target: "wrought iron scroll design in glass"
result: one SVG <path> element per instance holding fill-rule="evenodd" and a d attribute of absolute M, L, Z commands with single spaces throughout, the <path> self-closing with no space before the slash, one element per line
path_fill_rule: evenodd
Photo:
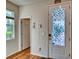
<path fill-rule="evenodd" d="M 63 8 L 57 7 L 59 8 L 54 8 L 52 11 L 52 44 L 56 46 L 56 45 L 59 46 L 65 46 L 65 9 Z"/>

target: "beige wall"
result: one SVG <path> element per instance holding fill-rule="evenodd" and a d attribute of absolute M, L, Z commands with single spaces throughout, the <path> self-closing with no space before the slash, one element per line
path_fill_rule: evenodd
<path fill-rule="evenodd" d="M 46 2 L 39 3 L 32 5 L 24 6 L 20 7 L 20 18 L 28 17 L 32 17 L 31 20 L 31 51 L 34 55 L 35 54 L 47 57 L 48 55 L 48 29 L 47 31 L 48 27 L 47 28 L 48 24 L 48 4 L 53 3 L 54 0 L 50 0 L 48 1 L 44 1 Z M 21 50 L 21 45 L 20 47 L 21 40 L 19 40 L 20 36 L 21 35 L 17 32 L 19 31 L 18 28 L 20 29 L 18 24 L 20 24 L 18 22 L 19 18 L 18 17 L 19 13 L 18 10 L 19 12 L 19 7 L 7 1 L 6 4 L 6 8 L 11 10 L 15 11 L 16 15 L 15 21 L 16 21 L 15 31 L 16 35 L 14 36 L 16 36 L 14 40 L 10 40 L 6 41 L 6 55 L 8 56 L 14 53 L 19 50 Z M 32 23 L 35 22 L 36 22 L 36 28 L 35 31 L 32 27 Z M 42 24 L 43 26 L 43 28 L 41 29 L 39 29 L 39 24 Z M 39 53 L 39 48 L 42 48 L 40 52 Z M 64 1 L 66 0 L 61 0 Z"/>
<path fill-rule="evenodd" d="M 17 50 L 18 52 L 18 47 L 19 49 L 18 45 L 19 47 L 18 43 L 19 44 L 18 38 L 19 40 L 18 35 L 18 24 L 19 16 L 18 18 L 19 12 L 18 14 L 19 8 L 19 7 L 7 1 L 6 2 L 6 8 L 15 12 L 15 25 L 16 23 L 15 28 L 15 39 L 11 40 L 7 40 L 6 43 L 6 56 L 8 56 L 16 52 Z"/>
<path fill-rule="evenodd" d="M 31 27 L 30 25 L 31 31 L 30 29 L 31 33 L 30 31 L 31 45 L 31 53 L 35 55 L 46 57 L 48 57 L 48 4 L 53 3 L 54 0 L 48 0 L 50 1 L 46 1 L 44 2 L 31 5 L 26 6 L 28 5 L 22 6 L 20 8 L 20 18 L 29 17 L 31 18 Z M 32 26 L 33 26 L 33 22 L 37 23 L 36 24 L 36 28 L 34 30 Z M 39 25 L 40 24 L 42 24 L 42 28 L 40 30 Z M 41 48 L 41 51 L 39 51 L 39 48 Z"/>
<path fill-rule="evenodd" d="M 31 30 L 30 35 L 31 33 L 30 39 L 31 37 L 31 43 L 30 41 L 31 45 L 31 52 L 32 54 L 41 56 L 46 57 L 48 56 L 48 1 L 44 2 L 32 5 L 24 6 L 20 7 L 20 18 L 27 17 L 31 17 L 31 21 L 30 19 L 31 23 L 30 22 L 31 26 L 30 25 L 31 29 L 30 27 Z M 34 30 L 32 26 L 33 26 L 33 22 L 37 23 L 36 24 L 36 28 Z M 39 29 L 39 24 L 42 24 L 42 29 Z M 41 51 L 39 51 L 39 48 L 41 48 Z"/>

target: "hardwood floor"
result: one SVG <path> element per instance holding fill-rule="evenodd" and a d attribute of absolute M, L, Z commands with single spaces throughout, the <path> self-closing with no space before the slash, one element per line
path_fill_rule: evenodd
<path fill-rule="evenodd" d="M 6 58 L 7 59 L 52 59 L 50 58 L 45 58 L 37 56 L 31 55 L 30 52 L 30 48 L 26 49 L 19 53 L 17 53 L 13 55 Z"/>

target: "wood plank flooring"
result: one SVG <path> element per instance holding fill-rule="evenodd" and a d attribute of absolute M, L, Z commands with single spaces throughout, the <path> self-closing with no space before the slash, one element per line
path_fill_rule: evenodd
<path fill-rule="evenodd" d="M 6 58 L 7 59 L 52 59 L 50 58 L 45 58 L 37 56 L 31 55 L 30 52 L 30 48 L 23 50 L 22 52 L 18 53 Z"/>

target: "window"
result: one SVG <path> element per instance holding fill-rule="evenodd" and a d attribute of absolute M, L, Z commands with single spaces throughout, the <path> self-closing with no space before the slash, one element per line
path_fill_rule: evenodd
<path fill-rule="evenodd" d="M 14 17 L 15 15 L 13 11 L 7 10 L 6 11 L 6 40 L 10 40 L 15 38 L 15 34 L 13 33 L 15 33 L 14 24 L 15 26 L 14 21 Z"/>
<path fill-rule="evenodd" d="M 58 7 L 60 8 L 56 8 L 53 10 L 52 17 L 52 37 L 53 35 L 52 41 L 53 45 L 64 46 L 65 44 L 65 13 L 64 8 L 62 8 Z"/>

